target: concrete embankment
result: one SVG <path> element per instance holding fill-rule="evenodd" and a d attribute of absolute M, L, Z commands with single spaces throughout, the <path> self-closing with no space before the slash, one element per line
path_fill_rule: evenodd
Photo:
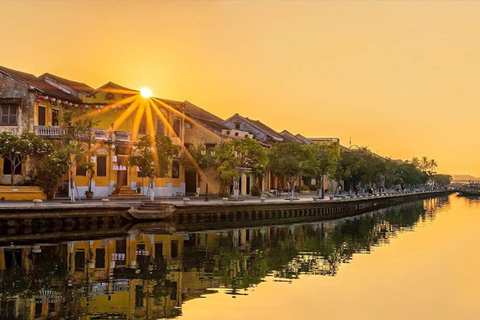
<path fill-rule="evenodd" d="M 171 219 L 176 225 L 182 225 L 183 230 L 196 230 L 200 228 L 213 228 L 218 225 L 226 227 L 241 225 L 247 225 L 251 226 L 272 223 L 291 223 L 309 221 L 317 221 L 334 219 L 353 216 L 378 209 L 422 199 L 451 194 L 447 191 L 438 191 L 436 192 L 426 192 L 395 195 L 365 197 L 345 200 L 323 201 L 302 201 L 251 203 L 227 202 L 223 205 L 199 204 L 181 204 L 175 205 Z"/>
<path fill-rule="evenodd" d="M 139 206 L 142 202 L 135 201 L 111 203 L 107 206 L 100 203 L 76 204 L 58 202 L 45 204 L 39 208 L 20 203 L 9 203 L 10 208 L 0 208 L 0 244 L 11 243 L 26 243 L 38 241 L 56 242 L 60 239 L 69 239 L 74 240 L 124 236 L 128 234 L 145 233 L 171 233 L 177 231 L 187 232 L 222 228 L 222 229 L 319 221 L 355 216 L 364 213 L 400 204 L 447 195 L 452 192 L 442 191 L 350 199 L 346 200 L 329 200 L 313 201 L 305 197 L 298 201 L 287 201 L 279 198 L 266 200 L 263 204 L 259 199 L 251 199 L 243 201 L 231 201 L 213 200 L 207 203 L 201 200 L 185 202 L 181 200 L 161 202 L 163 208 L 169 208 L 170 215 L 167 220 L 155 219 L 156 210 L 149 211 L 147 219 L 134 220 L 128 213 L 129 208 Z M 165 217 L 164 213 L 160 213 L 160 217 Z"/>
<path fill-rule="evenodd" d="M 86 223 L 91 220 L 104 220 L 108 218 L 120 218 L 128 220 L 167 220 L 177 223 L 194 222 L 224 222 L 242 220 L 288 219 L 300 217 L 312 217 L 312 219 L 329 219 L 353 215 L 396 204 L 411 201 L 422 198 L 433 197 L 450 193 L 446 191 L 439 191 L 435 192 L 428 192 L 362 197 L 333 200 L 314 200 L 304 197 L 297 201 L 292 201 L 276 198 L 263 201 L 256 199 L 248 199 L 244 201 L 231 201 L 213 200 L 206 202 L 199 200 L 186 201 L 178 200 L 163 200 L 152 203 L 144 201 L 116 202 L 105 204 L 100 202 L 80 203 L 69 203 L 63 202 L 45 203 L 39 207 L 26 203 L 10 203 L 5 206 L 0 205 L 0 227 L 7 223 L 11 225 L 20 220 L 59 220 L 63 219 L 75 221 L 78 219 Z M 128 212 L 137 210 L 141 213 L 133 215 Z"/>

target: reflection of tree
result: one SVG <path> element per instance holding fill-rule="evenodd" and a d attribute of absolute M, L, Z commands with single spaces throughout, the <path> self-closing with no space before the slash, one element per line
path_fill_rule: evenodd
<path fill-rule="evenodd" d="M 112 294 L 113 282 L 126 280 L 134 282 L 140 296 L 146 298 L 145 313 L 148 317 L 157 315 L 147 311 L 153 308 L 148 304 L 162 305 L 162 317 L 174 317 L 180 315 L 182 310 L 168 307 L 169 297 L 183 294 L 186 287 L 205 292 L 206 288 L 195 288 L 193 284 L 175 282 L 171 277 L 181 272 L 199 277 L 216 280 L 208 282 L 209 287 L 219 285 L 228 288 L 232 294 L 239 294 L 243 290 L 260 283 L 267 276 L 273 274 L 276 278 L 295 279 L 304 274 L 335 276 L 342 264 L 350 262 L 355 254 L 371 252 L 372 248 L 386 242 L 400 232 L 411 229 L 424 217 L 433 218 L 438 207 L 444 205 L 448 199 L 420 201 L 380 210 L 376 212 L 341 220 L 299 225 L 253 228 L 246 230 L 201 233 L 194 235 L 205 237 L 205 244 L 199 246 L 195 240 L 183 247 L 182 260 L 167 258 L 161 255 L 137 255 L 137 265 L 115 268 L 112 274 L 105 278 L 93 277 L 93 270 L 89 270 L 92 252 L 88 250 L 85 275 L 81 277 L 68 272 L 66 245 L 43 247 L 41 253 L 34 253 L 32 249 L 24 254 L 29 263 L 13 261 L 7 269 L 0 272 L 0 296 L 3 310 L 8 299 L 17 297 L 28 298 L 39 296 L 41 291 L 51 291 L 56 293 L 63 301 L 59 314 L 60 318 L 78 318 L 89 311 L 85 304 L 95 282 L 109 283 L 112 287 L 104 294 Z"/>

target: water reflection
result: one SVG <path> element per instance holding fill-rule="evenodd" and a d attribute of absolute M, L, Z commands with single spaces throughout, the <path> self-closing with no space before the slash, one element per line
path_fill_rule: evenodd
<path fill-rule="evenodd" d="M 409 203 L 347 219 L 303 224 L 259 227 L 189 233 L 160 234 L 146 233 L 133 234 L 124 238 L 112 238 L 87 241 L 65 241 L 60 244 L 11 245 L 0 249 L 1 291 L 0 317 L 7 319 L 108 319 L 147 319 L 172 318 L 182 315 L 181 307 L 184 302 L 216 292 L 215 288 L 223 288 L 225 293 L 235 296 L 249 294 L 245 289 L 260 284 L 269 274 L 281 281 L 292 281 L 306 274 L 313 275 L 334 276 L 341 271 L 342 264 L 352 261 L 354 254 L 369 254 L 373 247 L 386 243 L 400 232 L 413 229 L 419 221 L 435 218 L 437 208 L 448 204 L 448 198 L 444 197 Z"/>

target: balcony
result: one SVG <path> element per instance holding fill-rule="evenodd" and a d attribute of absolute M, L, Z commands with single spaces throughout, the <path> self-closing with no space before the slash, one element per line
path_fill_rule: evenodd
<path fill-rule="evenodd" d="M 35 134 L 39 136 L 46 137 L 59 137 L 63 135 L 63 127 L 59 126 L 35 126 L 34 129 Z"/>
<path fill-rule="evenodd" d="M 86 133 L 82 134 L 76 133 L 75 135 L 80 137 L 82 139 L 89 140 L 91 137 L 95 140 L 111 141 L 130 142 L 131 140 L 131 132 L 119 131 L 115 131 L 99 129 L 92 129 L 91 134 Z M 35 126 L 34 129 L 35 134 L 42 137 L 48 137 L 53 138 L 62 136 L 68 127 L 56 126 Z M 69 128 L 73 129 L 72 127 Z"/>
<path fill-rule="evenodd" d="M 130 142 L 131 140 L 131 132 L 119 131 L 114 131 L 115 139 L 115 141 L 121 141 Z"/>

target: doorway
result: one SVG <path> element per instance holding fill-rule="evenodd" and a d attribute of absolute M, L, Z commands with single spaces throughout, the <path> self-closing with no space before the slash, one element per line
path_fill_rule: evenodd
<path fill-rule="evenodd" d="M 197 171 L 187 170 L 185 172 L 185 182 L 186 188 L 185 192 L 188 194 L 195 194 L 197 186 L 196 185 Z"/>
<path fill-rule="evenodd" d="M 118 165 L 117 178 L 117 189 L 119 189 L 123 186 L 127 186 L 128 184 L 128 179 L 127 170 L 122 170 L 125 166 L 126 161 L 126 157 L 120 157 L 119 155 L 117 165 Z"/>

